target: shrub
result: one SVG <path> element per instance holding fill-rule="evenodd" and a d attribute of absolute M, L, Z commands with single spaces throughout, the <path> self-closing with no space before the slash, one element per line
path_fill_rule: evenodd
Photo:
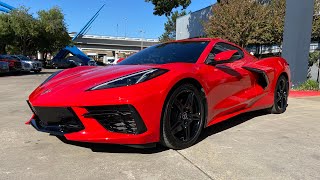
<path fill-rule="evenodd" d="M 317 81 L 309 79 L 309 80 L 306 81 L 298 86 L 299 87 L 293 88 L 296 90 L 319 90 L 319 83 Z"/>

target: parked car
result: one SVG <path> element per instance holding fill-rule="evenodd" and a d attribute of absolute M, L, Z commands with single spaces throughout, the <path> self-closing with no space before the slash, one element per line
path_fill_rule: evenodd
<path fill-rule="evenodd" d="M 65 59 L 53 59 L 51 62 L 51 67 L 56 68 L 62 68 L 62 69 L 75 67 L 84 65 L 84 64 L 81 59 L 78 58 L 73 56 L 71 56 Z"/>
<path fill-rule="evenodd" d="M 22 69 L 22 65 L 20 61 L 13 58 L 8 58 L 8 56 L 6 55 L 0 55 L 0 61 L 4 62 L 8 62 L 9 64 L 9 72 L 20 72 Z"/>
<path fill-rule="evenodd" d="M 19 61 L 21 62 L 21 71 L 24 72 L 30 72 L 32 68 L 32 66 L 28 63 L 24 61 L 22 61 L 18 58 L 11 55 L 4 55 L 4 57 L 6 57 L 8 59 Z"/>
<path fill-rule="evenodd" d="M 46 79 L 29 97 L 28 102 L 33 113 L 32 118 L 25 124 L 30 124 L 37 130 L 59 136 L 64 136 L 67 140 L 97 143 L 107 143 L 135 145 L 144 144 L 148 146 L 159 142 L 166 147 L 174 149 L 181 149 L 186 148 L 196 143 L 203 129 L 245 112 L 264 109 L 271 113 L 280 114 L 286 111 L 288 96 L 291 85 L 291 78 L 289 65 L 286 60 L 280 57 L 272 57 L 259 60 L 239 46 L 221 39 L 197 38 L 177 41 L 152 46 L 129 57 L 116 65 L 104 67 L 80 67 L 56 72 Z"/>
<path fill-rule="evenodd" d="M 22 63 L 26 64 L 24 63 L 30 64 L 31 68 L 31 71 L 35 71 L 33 72 L 38 73 L 42 71 L 42 63 L 39 61 L 33 60 L 23 55 L 12 55 L 13 58 L 16 58 L 22 62 L 20 63 Z"/>
<path fill-rule="evenodd" d="M 94 60 L 90 60 L 89 62 L 88 60 L 88 66 L 97 66 L 97 64 Z"/>
<path fill-rule="evenodd" d="M 110 57 L 104 56 L 103 59 L 103 63 L 107 65 L 117 64 L 116 63 L 115 57 Z"/>
<path fill-rule="evenodd" d="M 58 69 L 58 68 L 62 68 L 62 69 L 66 68 L 70 68 L 75 67 L 77 66 L 76 62 L 72 60 L 62 59 L 53 59 L 51 62 L 51 67 Z"/>
<path fill-rule="evenodd" d="M 5 73 L 9 72 L 9 63 L 8 62 L 0 61 L 0 73 Z"/>

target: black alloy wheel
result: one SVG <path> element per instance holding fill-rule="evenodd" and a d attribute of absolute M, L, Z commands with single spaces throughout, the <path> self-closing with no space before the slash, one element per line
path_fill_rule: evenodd
<path fill-rule="evenodd" d="M 282 75 L 283 76 L 280 76 L 277 82 L 274 94 L 274 104 L 271 110 L 271 113 L 279 114 L 285 112 L 287 107 L 288 98 L 289 90 L 289 83 L 286 77 Z"/>
<path fill-rule="evenodd" d="M 204 109 L 203 96 L 196 87 L 191 84 L 185 84 L 180 86 L 173 91 L 169 97 L 165 106 L 162 121 L 162 133 L 161 142 L 163 145 L 173 149 L 181 149 L 186 148 L 194 144 L 199 136 L 203 128 L 204 120 Z"/>

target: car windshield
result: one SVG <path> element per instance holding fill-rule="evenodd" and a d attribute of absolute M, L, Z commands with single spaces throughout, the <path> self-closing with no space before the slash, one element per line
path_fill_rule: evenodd
<path fill-rule="evenodd" d="M 188 63 L 195 63 L 198 59 L 205 48 L 209 42 L 207 41 L 190 41 L 186 42 L 174 42 L 161 44 L 150 47 L 139 52 L 127 58 L 118 64 L 121 65 L 127 65 L 148 64 L 161 64 L 181 62 Z"/>

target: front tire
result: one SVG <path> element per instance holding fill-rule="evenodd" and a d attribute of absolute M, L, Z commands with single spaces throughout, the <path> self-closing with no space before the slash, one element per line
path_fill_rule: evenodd
<path fill-rule="evenodd" d="M 161 124 L 161 144 L 169 148 L 176 149 L 183 149 L 188 147 L 194 144 L 197 140 L 203 128 L 204 121 L 205 117 L 205 113 L 202 93 L 192 84 L 183 84 L 172 91 L 169 95 L 164 106 Z"/>
<path fill-rule="evenodd" d="M 278 80 L 274 91 L 274 104 L 270 110 L 271 113 L 276 114 L 280 114 L 286 111 L 288 99 L 289 87 L 289 83 L 286 77 L 282 75 L 281 75 Z"/>

